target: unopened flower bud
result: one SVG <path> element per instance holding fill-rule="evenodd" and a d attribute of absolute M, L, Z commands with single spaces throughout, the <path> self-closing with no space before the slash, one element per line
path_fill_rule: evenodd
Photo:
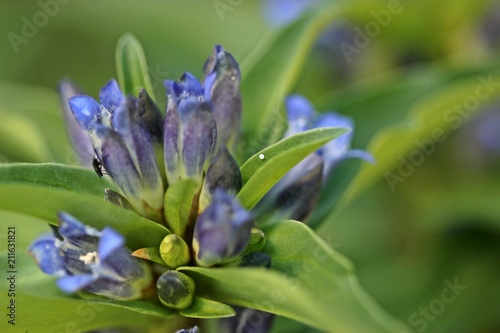
<path fill-rule="evenodd" d="M 174 234 L 168 234 L 162 241 L 159 249 L 160 255 L 162 259 L 169 268 L 174 269 L 178 267 L 183 266 L 188 264 L 190 260 L 190 255 L 188 246 L 184 240 L 180 237 Z"/>
<path fill-rule="evenodd" d="M 190 277 L 177 271 L 169 270 L 161 275 L 157 281 L 157 294 L 162 304 L 168 308 L 180 310 L 189 307 L 193 301 L 195 288 L 195 283 Z"/>
<path fill-rule="evenodd" d="M 212 200 L 212 197 L 216 189 L 221 189 L 229 193 L 237 194 L 242 186 L 242 179 L 240 169 L 236 161 L 227 148 L 223 145 L 219 150 L 209 167 L 205 176 L 203 185 L 199 201 L 199 210 L 202 211 L 209 205 Z"/>
<path fill-rule="evenodd" d="M 197 263 L 202 266 L 209 266 L 226 262 L 233 260 L 243 252 L 249 242 L 251 229 L 254 221 L 252 215 L 239 204 L 235 198 L 221 190 L 216 190 L 212 203 L 199 215 L 195 225 L 193 244 Z"/>
<path fill-rule="evenodd" d="M 250 234 L 250 239 L 246 248 L 243 254 L 247 254 L 253 252 L 257 252 L 261 250 L 264 246 L 266 241 L 266 239 L 265 235 L 263 231 L 257 228 L 253 227 Z"/>

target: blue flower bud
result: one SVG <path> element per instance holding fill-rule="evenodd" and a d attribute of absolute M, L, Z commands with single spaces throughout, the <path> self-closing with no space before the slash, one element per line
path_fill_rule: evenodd
<path fill-rule="evenodd" d="M 195 283 L 189 276 L 177 271 L 169 270 L 161 275 L 157 281 L 157 294 L 162 304 L 166 307 L 179 310 L 189 307 L 193 301 L 195 289 Z"/>
<path fill-rule="evenodd" d="M 141 298 L 145 290 L 149 288 L 152 282 L 152 275 L 148 266 L 138 259 L 133 257 L 125 247 L 123 237 L 110 228 L 105 228 L 101 231 L 85 226 L 69 214 L 63 212 L 59 214 L 59 225 L 58 234 L 62 239 L 54 237 L 43 237 L 35 241 L 28 250 L 44 273 L 59 277 L 57 284 L 64 292 L 71 293 L 83 290 L 117 300 L 129 300 Z"/>
<path fill-rule="evenodd" d="M 215 150 L 217 134 L 217 128 L 212 113 L 212 104 L 203 100 L 202 87 L 198 80 L 190 74 L 186 72 L 179 82 L 167 81 L 165 83 L 169 100 L 167 106 L 167 112 L 164 127 L 164 150 L 167 179 L 170 185 L 181 179 L 191 178 L 201 182 L 204 173 L 207 169 L 210 161 L 213 157 Z"/>
<path fill-rule="evenodd" d="M 251 229 L 254 221 L 250 213 L 238 204 L 234 197 L 221 190 L 217 190 L 214 195 L 212 203 L 198 216 L 194 230 L 193 247 L 196 257 L 197 263 L 201 266 L 210 266 L 232 260 L 241 254 L 244 250 L 249 242 Z"/>
<path fill-rule="evenodd" d="M 206 173 L 199 201 L 199 211 L 203 211 L 208 206 L 212 200 L 213 195 L 217 189 L 221 189 L 229 193 L 235 194 L 238 193 L 242 186 L 242 179 L 240 169 L 236 161 L 225 146 L 222 146 L 215 157 L 212 161 Z"/>
<path fill-rule="evenodd" d="M 171 269 L 175 269 L 181 266 L 184 266 L 188 264 L 190 260 L 190 250 L 188 246 L 184 240 L 180 237 L 174 234 L 169 234 L 164 238 L 160 244 L 159 250 L 160 256 L 167 266 Z"/>
<path fill-rule="evenodd" d="M 265 195 L 256 208 L 260 212 L 271 212 L 271 219 L 276 220 L 289 219 L 301 221 L 305 221 L 313 211 L 318 201 L 321 190 L 323 178 L 323 160 L 316 152 L 309 155 L 294 167 Z"/>
<path fill-rule="evenodd" d="M 119 88 L 115 80 L 111 80 L 100 91 L 100 104 L 88 96 L 76 96 L 69 99 L 69 105 L 80 126 L 89 133 L 94 149 L 107 172 L 112 176 L 133 208 L 142 215 L 157 221 L 162 221 L 164 187 L 153 144 L 155 138 L 161 137 L 161 129 L 153 123 L 161 118 L 153 102 L 142 90 L 138 100 L 132 97 L 125 97 Z"/>
<path fill-rule="evenodd" d="M 213 114 L 217 125 L 218 133 L 218 141 L 219 145 L 225 145 L 232 150 L 235 145 L 240 132 L 240 128 L 242 105 L 240 89 L 239 85 L 241 80 L 239 66 L 231 54 L 224 50 L 222 46 L 216 44 L 212 53 L 206 62 L 204 68 L 204 77 L 203 82 L 205 100 L 210 100 L 213 105 Z"/>

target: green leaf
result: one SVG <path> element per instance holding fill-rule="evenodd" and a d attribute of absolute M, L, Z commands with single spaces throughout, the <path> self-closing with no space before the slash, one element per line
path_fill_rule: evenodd
<path fill-rule="evenodd" d="M 448 133 L 459 128 L 476 112 L 482 110 L 484 106 L 496 99 L 500 96 L 500 89 L 498 89 L 500 73 L 496 73 L 483 76 L 458 80 L 445 85 L 433 91 L 412 105 L 409 112 L 409 116 L 405 122 L 390 126 L 380 131 L 372 140 L 368 148 L 377 161 L 376 165 L 364 165 L 357 176 L 344 195 L 341 203 L 346 204 L 365 190 L 384 175 L 388 179 L 388 185 L 394 190 L 400 180 L 396 182 L 389 173 L 400 163 L 400 159 L 406 158 L 409 152 L 417 151 L 424 154 L 424 160 L 429 155 L 416 143 L 424 140 L 432 142 L 436 147 L 448 139 Z M 464 103 L 471 100 L 479 103 L 469 110 L 464 107 Z M 475 95 L 479 88 L 482 94 L 486 94 L 487 98 L 481 99 Z M 484 80 L 494 82 L 489 86 L 484 86 Z M 396 171 L 393 175 L 401 177 Z M 456 104 L 460 108 L 455 108 Z"/>
<path fill-rule="evenodd" d="M 159 249 L 159 245 L 155 247 L 143 248 L 135 250 L 132 254 L 135 257 L 151 261 L 161 265 L 165 266 L 165 262 L 162 260 Z"/>
<path fill-rule="evenodd" d="M 141 88 L 145 89 L 153 100 L 155 100 L 153 88 L 150 79 L 146 60 L 142 46 L 136 37 L 130 33 L 125 33 L 118 41 L 115 54 L 118 78 L 119 83 L 125 94 L 129 95 L 137 96 Z"/>
<path fill-rule="evenodd" d="M 157 246 L 169 232 L 166 228 L 123 208 L 104 202 L 102 193 L 106 184 L 89 170 L 53 164 L 31 165 L 19 164 L 0 165 L 0 209 L 26 214 L 44 220 L 48 223 L 56 224 L 58 212 L 65 211 L 73 215 L 83 223 L 99 229 L 109 226 L 121 233 L 126 239 L 126 244 L 133 249 L 146 247 Z M 104 183 L 99 191 L 99 183 Z"/>
<path fill-rule="evenodd" d="M 322 6 L 307 13 L 301 18 L 280 31 L 272 31 L 262 39 L 261 43 L 255 46 L 253 51 L 243 62 L 241 66 L 243 77 L 241 86 L 243 98 L 243 129 L 249 141 L 247 145 L 251 145 L 251 147 L 242 148 L 241 155 L 245 156 L 277 140 L 286 126 L 281 110 L 285 97 L 296 81 L 311 49 L 319 34 L 334 18 L 339 17 L 347 7 L 348 1 L 341 4 L 335 3 L 328 6 Z"/>
<path fill-rule="evenodd" d="M 104 179 L 99 178 L 94 171 L 84 168 L 51 163 L 37 164 L 11 163 L 13 164 L 0 165 L 0 181 L 3 183 L 31 183 L 52 188 L 57 188 L 72 191 L 83 194 L 94 196 L 104 199 L 104 187 L 113 188 L 115 187 Z"/>
<path fill-rule="evenodd" d="M 164 207 L 165 217 L 172 232 L 178 235 L 182 236 L 189 221 L 189 215 L 190 217 L 194 197 L 199 189 L 199 183 L 192 179 L 183 179 L 185 180 L 180 180 L 168 187 L 164 199 Z"/>
<path fill-rule="evenodd" d="M 192 305 L 188 308 L 180 311 L 179 314 L 186 317 L 207 319 L 214 318 L 221 318 L 230 317 L 235 315 L 235 311 L 229 306 L 225 304 L 203 298 L 199 297 L 195 297 Z"/>
<path fill-rule="evenodd" d="M 280 179 L 294 166 L 307 156 L 329 141 L 349 131 L 343 128 L 317 128 L 288 137 L 268 147 L 249 158 L 241 167 L 241 172 L 244 185 L 237 196 L 243 206 L 249 209 L 253 207 L 271 188 Z"/>
<path fill-rule="evenodd" d="M 271 255 L 273 261 L 271 270 L 255 268 L 227 268 L 211 269 L 191 267 L 180 268 L 195 280 L 198 290 L 206 297 L 225 303 L 254 308 L 287 317 L 324 331 L 341 333 L 346 332 L 393 333 L 410 332 L 407 328 L 382 310 L 360 286 L 353 272 L 352 264 L 345 258 L 331 249 L 303 223 L 291 221 L 284 221 L 265 230 L 268 240 L 263 251 Z"/>
<path fill-rule="evenodd" d="M 342 255 L 331 248 L 306 225 L 300 222 L 292 221 L 284 221 L 264 229 L 267 239 L 266 245 L 263 251 L 272 257 L 272 268 L 284 273 L 288 277 L 294 279 L 298 288 L 304 288 L 310 292 L 316 302 L 316 307 L 325 310 L 323 314 L 330 322 L 330 330 L 341 332 L 410 332 L 407 328 L 386 312 L 372 299 L 360 285 L 351 262 Z"/>

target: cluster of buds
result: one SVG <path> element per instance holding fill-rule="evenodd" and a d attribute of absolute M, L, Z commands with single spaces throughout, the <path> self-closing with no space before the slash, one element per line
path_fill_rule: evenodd
<path fill-rule="evenodd" d="M 171 231 L 155 249 L 137 249 L 132 253 L 123 246 L 123 238 L 109 228 L 100 232 L 82 224 L 66 213 L 60 213 L 60 226 L 53 236 L 39 239 L 32 245 L 30 252 L 45 273 L 58 276 L 61 289 L 69 293 L 84 290 L 114 299 L 137 299 L 144 296 L 141 292 L 154 285 L 151 270 L 144 259 L 155 261 L 165 267 L 164 272 L 156 281 L 158 298 L 166 306 L 177 310 L 190 306 L 195 291 L 194 282 L 187 276 L 177 271 L 178 267 L 192 264 L 207 267 L 234 261 L 244 252 L 251 239 L 254 222 L 252 215 L 237 202 L 235 197 L 242 183 L 239 167 L 231 152 L 234 148 L 239 134 L 241 113 L 240 78 L 239 66 L 230 53 L 217 45 L 204 65 L 204 78 L 200 81 L 188 72 L 177 81 L 165 81 L 168 100 L 165 116 L 143 88 L 137 97 L 124 95 L 115 79 L 111 79 L 99 92 L 99 102 L 84 94 L 71 81 L 64 81 L 60 87 L 64 109 L 72 114 L 66 115 L 73 137 L 81 139 L 84 132 L 95 153 L 92 164 L 99 176 L 109 174 L 120 189 L 120 193 L 105 188 L 105 199 L 163 225 Z M 179 200 L 192 204 L 189 213 L 170 219 L 171 202 L 166 198 L 176 194 L 185 196 Z M 79 128 L 73 125 L 75 118 Z"/>
<path fill-rule="evenodd" d="M 101 89 L 98 102 L 89 96 L 79 94 L 79 90 L 69 81 L 63 82 L 60 87 L 64 108 L 74 138 L 81 138 L 84 132 L 95 154 L 92 164 L 100 177 L 108 173 L 120 189 L 120 193 L 105 188 L 105 200 L 130 210 L 168 228 L 170 232 L 157 247 L 130 250 L 125 248 L 123 238 L 109 227 L 99 231 L 85 226 L 67 213 L 59 214 L 60 227 L 54 230 L 54 235 L 37 240 L 30 248 L 30 252 L 44 272 L 59 277 L 58 284 L 63 291 L 72 293 L 83 290 L 118 300 L 140 299 L 155 286 L 159 302 L 169 308 L 179 310 L 190 306 L 197 290 L 194 281 L 176 268 L 188 265 L 207 267 L 234 266 L 256 266 L 271 267 L 271 257 L 259 252 L 265 244 L 265 236 L 256 223 L 255 215 L 243 207 L 235 198 L 243 184 L 239 166 L 232 154 L 238 141 L 241 115 L 240 72 L 236 60 L 220 46 L 216 46 L 204 65 L 204 74 L 201 81 L 188 72 L 177 81 L 165 81 L 168 100 L 165 116 L 143 88 L 137 97 L 124 95 L 115 79 L 111 80 Z M 302 220 L 313 210 L 324 176 L 342 159 L 351 156 L 369 158 L 364 152 L 349 150 L 352 132 L 335 139 L 306 158 L 281 179 L 263 199 L 269 208 L 287 218 Z M 287 136 L 316 127 L 353 127 L 349 119 L 330 113 L 318 116 L 305 97 L 293 96 L 287 100 L 289 124 Z M 154 274 L 150 264 L 145 259 L 155 262 Z M 80 127 L 74 127 L 74 119 Z"/>

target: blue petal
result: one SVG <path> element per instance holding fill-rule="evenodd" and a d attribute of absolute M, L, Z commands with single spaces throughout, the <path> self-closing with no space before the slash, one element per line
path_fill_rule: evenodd
<path fill-rule="evenodd" d="M 99 104 L 94 99 L 89 96 L 83 95 L 80 95 L 69 98 L 68 102 L 71 110 L 76 119 L 80 125 L 84 130 L 89 130 L 92 123 L 99 120 L 101 113 L 101 108 Z"/>
<path fill-rule="evenodd" d="M 114 130 L 124 136 L 130 135 L 131 129 L 133 125 L 137 120 L 131 112 L 137 111 L 137 101 L 132 97 L 128 97 L 130 98 L 123 99 L 121 103 L 117 106 L 114 112 L 112 119 L 112 125 Z"/>
<path fill-rule="evenodd" d="M 298 95 L 290 95 L 286 100 L 286 108 L 289 125 L 287 132 L 285 136 L 288 136 L 302 132 L 310 128 L 311 122 L 314 115 L 314 108 L 306 98 L 302 96 Z"/>
<path fill-rule="evenodd" d="M 190 95 L 195 96 L 199 96 L 203 95 L 203 91 L 202 86 L 200 82 L 195 76 L 188 72 L 185 72 L 181 78 L 178 86 L 182 88 L 182 92 L 186 92 Z"/>
<path fill-rule="evenodd" d="M 376 163 L 376 161 L 372 154 L 366 151 L 358 149 L 352 149 L 354 150 L 349 150 L 346 155 L 345 158 L 358 158 L 363 160 L 369 163 L 374 164 Z"/>
<path fill-rule="evenodd" d="M 327 127 L 340 127 L 353 128 L 353 122 L 351 118 L 349 117 L 343 116 L 333 112 L 325 112 L 317 118 L 314 124 L 314 128 Z"/>
<path fill-rule="evenodd" d="M 317 151 L 323 156 L 323 157 L 326 162 L 332 162 L 344 158 L 350 147 L 353 134 L 353 123 L 351 118 L 342 116 L 332 112 L 328 112 L 318 117 L 314 125 L 314 128 L 329 127 L 342 127 L 352 129 L 347 133 L 343 134 L 329 142 Z"/>
<path fill-rule="evenodd" d="M 64 212 L 58 212 L 59 222 L 59 232 L 63 237 L 68 238 L 77 238 L 83 236 L 89 235 L 94 236 L 99 236 L 99 232 L 92 228 L 84 226 L 81 222 L 69 214 Z"/>
<path fill-rule="evenodd" d="M 189 96 L 203 96 L 203 91 L 202 86 L 198 79 L 193 75 L 187 72 L 182 75 L 179 82 L 169 80 L 165 81 L 164 84 L 167 90 L 167 95 L 173 97 L 178 101 L 183 99 Z"/>
<path fill-rule="evenodd" d="M 61 276 L 65 274 L 64 264 L 64 260 L 61 256 L 59 249 L 55 245 L 55 238 L 52 236 L 38 238 L 33 244 L 32 244 L 28 250 L 30 254 L 35 260 L 43 272 L 47 274 L 52 275 Z"/>
<path fill-rule="evenodd" d="M 102 231 L 102 234 L 99 241 L 98 248 L 98 254 L 101 261 L 105 261 L 111 254 L 123 246 L 124 242 L 124 238 L 118 233 L 109 227 L 105 227 Z"/>
<path fill-rule="evenodd" d="M 267 22 L 271 25 L 277 27 L 281 27 L 291 23 L 300 18 L 307 10 L 318 2 L 317 0 L 265 0 L 264 3 L 264 15 Z"/>
<path fill-rule="evenodd" d="M 112 113 L 122 102 L 125 96 L 121 91 L 116 80 L 112 79 L 100 90 L 99 98 L 101 103 L 106 109 Z"/>
<path fill-rule="evenodd" d="M 98 279 L 92 275 L 84 274 L 84 275 L 67 276 L 60 278 L 57 282 L 58 287 L 63 291 L 67 293 L 73 293 L 83 289 L 89 285 Z"/>
<path fill-rule="evenodd" d="M 213 49 L 212 52 L 209 57 L 205 62 L 203 67 L 204 71 L 204 77 L 205 77 L 210 73 L 214 71 L 220 54 L 224 52 L 224 48 L 220 45 L 216 44 Z"/>
<path fill-rule="evenodd" d="M 60 99 L 61 108 L 62 108 L 68 131 L 74 151 L 77 153 L 78 159 L 81 165 L 90 166 L 92 161 L 93 156 L 89 152 L 93 151 L 92 145 L 87 132 L 80 126 L 72 112 L 68 103 L 68 99 L 77 95 L 83 94 L 82 90 L 73 82 L 69 79 L 65 79 L 60 82 L 58 88 Z"/>
<path fill-rule="evenodd" d="M 210 100 L 212 92 L 212 88 L 215 82 L 217 77 L 217 73 L 215 72 L 211 72 L 213 73 L 208 74 L 206 78 L 205 79 L 203 88 L 204 90 L 204 98 L 206 101 Z"/>

